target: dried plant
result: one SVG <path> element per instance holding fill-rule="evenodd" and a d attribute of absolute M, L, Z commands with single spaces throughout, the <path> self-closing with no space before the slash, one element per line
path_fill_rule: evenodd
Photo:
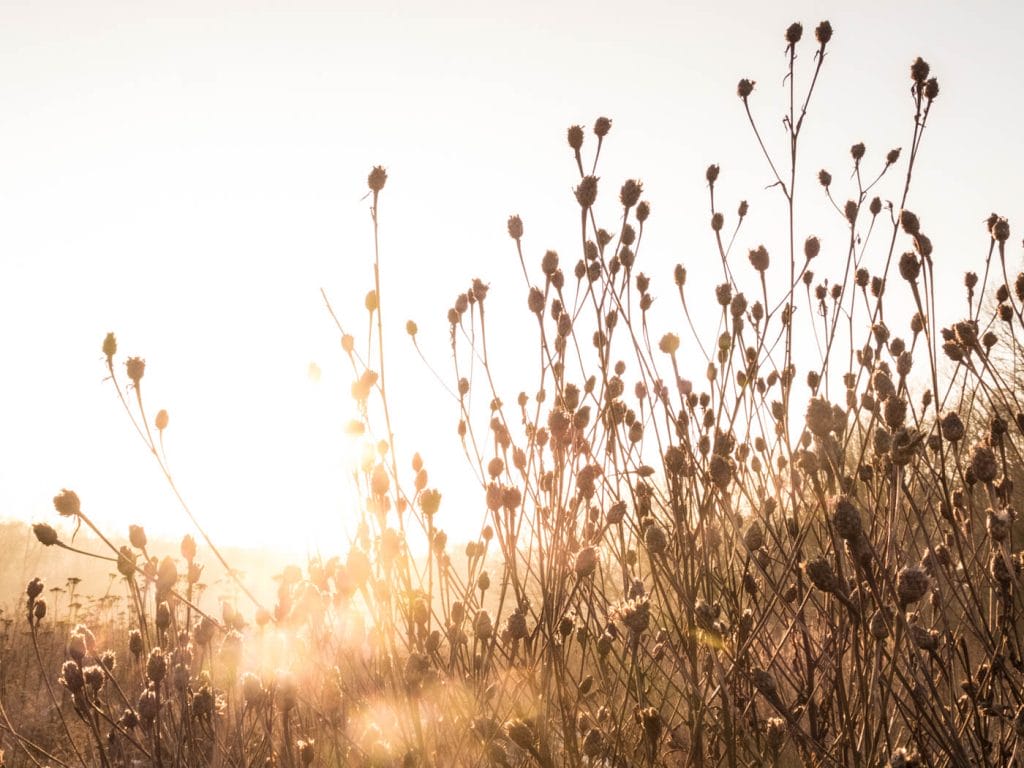
<path fill-rule="evenodd" d="M 606 117 L 566 133 L 579 175 L 573 191 L 580 211 L 563 254 L 529 245 L 527 222 L 511 215 L 507 230 L 527 283 L 525 312 L 507 323 L 536 339 L 536 354 L 516 362 L 532 378 L 533 394 L 506 391 L 493 373 L 486 311 L 490 286 L 474 278 L 447 311 L 459 441 L 479 481 L 480 535 L 457 554 L 445 530 L 448 514 L 419 454 L 403 467 L 391 425 L 404 417 L 390 405 L 383 313 L 392 311 L 380 279 L 378 238 L 388 174 L 379 166 L 368 175 L 375 247 L 365 347 L 337 321 L 360 416 L 349 428 L 370 444 L 358 471 L 361 520 L 346 553 L 283 572 L 272 607 L 250 600 L 212 615 L 194 595 L 202 570 L 190 535 L 176 558 L 150 556 L 144 531 L 133 526 L 127 546 L 116 546 L 95 528 L 73 491 L 55 497 L 56 511 L 96 531 L 132 605 L 128 625 L 62 626 L 57 646 L 44 656 L 39 640 L 49 621 L 39 581 L 28 584 L 26 622 L 48 700 L 33 711 L 48 730 L 5 708 L 8 753 L 38 765 L 367 765 L 621 766 L 632 765 L 1007 765 L 1024 760 L 1024 688 L 1019 589 L 1022 567 L 1013 478 L 1020 474 L 1024 412 L 1018 382 L 1024 275 L 1010 278 L 1008 221 L 994 213 L 979 234 L 985 277 L 968 272 L 963 320 L 936 327 L 936 248 L 926 233 L 929 213 L 912 211 L 911 183 L 940 86 L 922 58 L 910 66 L 911 136 L 878 161 L 857 143 L 843 172 L 821 171 L 804 195 L 824 195 L 848 236 L 840 244 L 797 230 L 802 133 L 834 31 L 823 21 L 807 41 L 800 23 L 785 30 L 785 153 L 774 155 L 763 140 L 760 91 L 750 78 L 738 82 L 739 102 L 787 215 L 784 246 L 771 248 L 743 228 L 749 205 L 723 203 L 716 187 L 724 171 L 712 164 L 706 171 L 711 247 L 721 269 L 713 317 L 692 317 L 686 265 L 644 267 L 640 247 L 654 211 L 635 178 L 609 193 L 597 163 L 614 125 Z M 128 358 L 123 389 L 112 334 L 103 344 L 109 374 L 128 414 L 183 505 L 163 457 L 164 410 L 149 427 L 143 395 L 144 360 Z M 654 297 L 679 299 L 677 318 L 693 337 L 655 330 Z M 40 544 L 66 546 L 51 526 L 35 528 Z M 422 558 L 409 545 L 415 530 L 427 539 Z M 827 281 L 811 269 L 827 261 Z"/>

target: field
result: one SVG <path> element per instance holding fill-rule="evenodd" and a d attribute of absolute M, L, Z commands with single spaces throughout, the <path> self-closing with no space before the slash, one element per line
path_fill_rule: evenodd
<path fill-rule="evenodd" d="M 783 109 L 787 152 L 772 152 L 764 141 L 766 105 L 754 80 L 740 79 L 736 95 L 773 189 L 787 210 L 785 247 L 768 248 L 744 226 L 748 203 L 721 199 L 718 164 L 690 183 L 707 186 L 707 245 L 716 256 L 715 313 L 695 312 L 686 266 L 643 261 L 644 232 L 660 215 L 638 180 L 600 178 L 600 150 L 616 137 L 610 118 L 568 128 L 565 138 L 579 174 L 572 182 L 578 212 L 558 253 L 530 242 L 530 221 L 508 217 L 508 256 L 522 263 L 524 307 L 512 319 L 488 314 L 490 285 L 472 277 L 447 311 L 453 373 L 445 375 L 458 414 L 456 442 L 479 481 L 474 511 L 453 511 L 430 479 L 431 454 L 406 456 L 396 442 L 394 350 L 420 333 L 410 321 L 407 339 L 388 339 L 381 316 L 396 310 L 380 277 L 381 248 L 370 254 L 376 279 L 362 307 L 331 306 L 359 415 L 347 430 L 368 445 L 358 470 L 360 520 L 338 556 L 282 567 L 273 583 L 253 584 L 197 520 L 174 551 L 159 556 L 140 526 L 120 540 L 94 523 L 74 489 L 54 489 L 54 512 L 83 531 L 72 541 L 46 522 L 34 525 L 36 552 L 73 557 L 111 574 L 105 597 L 76 602 L 74 581 L 30 580 L 3 619 L 0 734 L 7 766 L 572 766 L 1003 766 L 1024 763 L 1021 555 L 1015 488 L 1021 476 L 1024 288 L 1007 219 L 994 213 L 977 230 L 978 249 L 987 254 L 981 276 L 935 263 L 927 214 L 912 211 L 912 180 L 942 91 L 927 62 L 908 57 L 908 126 L 900 149 L 878 152 L 854 144 L 845 167 L 813 172 L 800 154 L 803 128 L 829 69 L 832 26 L 786 28 L 784 70 L 787 93 Z M 112 333 L 100 340 L 111 387 L 185 512 L 193 515 L 163 461 L 168 415 L 146 401 L 146 362 L 121 355 Z M 520 353 L 491 341 L 496 327 L 516 327 L 531 346 L 514 364 L 535 378 L 531 392 L 511 392 L 495 374 L 495 359 Z M 828 243 L 797 226 L 803 198 L 826 199 L 847 240 Z M 374 243 L 387 220 L 388 171 L 378 165 L 366 178 Z M 943 328 L 935 322 L 937 281 L 962 280 L 962 319 Z M 227 574 L 231 600 L 203 598 L 204 567 Z M 463 545 L 450 532 L 453 514 L 479 515 L 479 534 Z M 676 333 L 655 320 L 655 303 L 673 306 Z"/>

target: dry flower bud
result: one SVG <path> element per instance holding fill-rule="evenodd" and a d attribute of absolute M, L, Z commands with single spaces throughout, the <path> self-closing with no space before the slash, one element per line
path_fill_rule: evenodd
<path fill-rule="evenodd" d="M 113 332 L 109 332 L 106 336 L 103 343 L 102 348 L 103 353 L 107 359 L 108 366 L 112 364 L 112 359 L 117 351 L 117 344 L 115 335 Z"/>
<path fill-rule="evenodd" d="M 820 241 L 816 236 L 812 236 L 805 239 L 804 250 L 804 254 L 807 260 L 809 261 L 815 258 L 820 252 Z"/>
<path fill-rule="evenodd" d="M 75 517 L 80 515 L 80 500 L 76 493 L 67 489 L 62 489 L 60 493 L 54 497 L 53 502 L 56 510 L 61 516 L 68 517 Z"/>
<path fill-rule="evenodd" d="M 833 29 L 829 21 L 824 20 L 815 28 L 815 35 L 822 48 L 831 40 L 833 33 Z"/>
<path fill-rule="evenodd" d="M 584 129 L 579 125 L 574 125 L 569 127 L 567 134 L 568 143 L 571 148 L 578 152 L 581 148 L 584 140 Z"/>
<path fill-rule="evenodd" d="M 385 170 L 382 166 L 375 166 L 370 173 L 367 180 L 369 189 L 375 193 L 375 194 L 382 190 L 387 180 L 387 174 Z"/>
<path fill-rule="evenodd" d="M 856 221 L 859 206 L 855 200 L 848 200 L 844 207 L 844 214 L 847 220 L 852 224 Z"/>
<path fill-rule="evenodd" d="M 905 607 L 918 601 L 927 594 L 930 584 L 929 578 L 923 568 L 915 566 L 909 566 L 901 569 L 897 574 L 896 587 L 897 596 L 901 607 Z"/>
<path fill-rule="evenodd" d="M 919 56 L 913 63 L 911 67 L 911 77 L 914 82 L 918 84 L 923 84 L 928 77 L 930 70 L 929 65 Z"/>
<path fill-rule="evenodd" d="M 45 523 L 35 523 L 32 527 L 37 540 L 44 546 L 51 546 L 57 543 L 59 540 L 57 533 L 53 527 Z"/>
<path fill-rule="evenodd" d="M 767 270 L 770 262 L 769 255 L 763 244 L 749 251 L 748 257 L 755 270 L 762 273 Z"/>
<path fill-rule="evenodd" d="M 509 217 L 507 224 L 507 229 L 510 237 L 515 240 L 519 240 L 523 235 L 523 222 L 519 215 L 513 215 Z"/>
<path fill-rule="evenodd" d="M 584 177 L 574 191 L 575 196 L 581 207 L 585 210 L 591 208 L 596 200 L 598 177 L 591 175 Z"/>
<path fill-rule="evenodd" d="M 912 236 L 917 235 L 920 231 L 920 223 L 918 217 L 911 211 L 905 209 L 900 212 L 900 223 L 903 229 L 907 234 Z"/>
<path fill-rule="evenodd" d="M 899 271 L 902 277 L 908 282 L 912 283 L 916 281 L 919 275 L 921 266 L 916 255 L 911 252 L 904 252 L 900 258 L 899 263 Z"/>
<path fill-rule="evenodd" d="M 629 209 L 638 203 L 642 190 L 642 183 L 637 180 L 627 180 L 622 186 L 620 192 L 620 201 L 625 208 Z"/>
<path fill-rule="evenodd" d="M 580 550 L 576 555 L 574 567 L 575 574 L 580 578 L 590 577 L 595 572 L 598 560 L 598 556 L 597 549 L 591 545 Z"/>

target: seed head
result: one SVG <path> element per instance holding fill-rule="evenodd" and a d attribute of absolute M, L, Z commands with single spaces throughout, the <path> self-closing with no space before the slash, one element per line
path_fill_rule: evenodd
<path fill-rule="evenodd" d="M 810 400 L 808 406 L 805 416 L 805 420 L 808 428 L 812 434 L 818 437 L 825 437 L 832 431 L 833 423 L 833 414 L 831 405 L 824 397 L 815 397 Z"/>
<path fill-rule="evenodd" d="M 939 85 L 936 78 L 932 77 L 927 80 L 924 92 L 927 99 L 931 101 L 935 99 L 939 94 Z"/>
<path fill-rule="evenodd" d="M 663 554 L 667 548 L 667 537 L 663 529 L 656 523 L 651 523 L 647 527 L 644 533 L 644 542 L 649 552 L 653 556 L 657 556 Z"/>
<path fill-rule="evenodd" d="M 855 222 L 859 207 L 856 201 L 852 200 L 848 200 L 844 207 L 844 214 L 847 220 L 852 224 Z"/>
<path fill-rule="evenodd" d="M 769 254 L 764 246 L 760 245 L 755 249 L 749 251 L 748 257 L 755 270 L 762 273 L 766 271 L 770 262 Z"/>
<path fill-rule="evenodd" d="M 840 538 L 846 541 L 856 541 L 862 535 L 863 531 L 860 513 L 846 496 L 838 496 L 835 501 L 833 519 L 833 523 Z"/>
<path fill-rule="evenodd" d="M 508 218 L 507 225 L 507 229 L 510 237 L 515 240 L 519 240 L 523 235 L 523 222 L 519 215 L 513 215 Z"/>
<path fill-rule="evenodd" d="M 748 550 L 753 552 L 762 548 L 765 542 L 763 528 L 759 520 L 754 520 L 744 533 L 744 543 Z"/>
<path fill-rule="evenodd" d="M 921 265 L 915 253 L 909 252 L 904 252 L 900 258 L 899 263 L 899 271 L 904 280 L 911 283 L 916 282 L 920 272 Z"/>
<path fill-rule="evenodd" d="M 840 586 L 839 581 L 827 559 L 822 556 L 818 556 L 804 563 L 804 570 L 809 580 L 819 589 L 824 592 L 831 593 L 837 592 Z"/>
<path fill-rule="evenodd" d="M 712 164 L 707 167 L 705 176 L 709 184 L 713 184 L 717 179 L 719 175 L 720 169 L 717 164 Z"/>
<path fill-rule="evenodd" d="M 748 79 L 741 79 L 738 84 L 737 91 L 738 96 L 745 101 L 749 96 L 753 90 L 756 82 Z"/>
<path fill-rule="evenodd" d="M 488 611 L 481 609 L 476 613 L 473 624 L 474 632 L 479 639 L 486 640 L 490 638 L 493 634 L 493 624 Z"/>
<path fill-rule="evenodd" d="M 1009 534 L 1012 520 L 1008 510 L 1003 510 L 995 511 L 989 507 L 986 516 L 986 529 L 991 539 L 996 542 L 1001 542 L 1006 540 Z"/>
<path fill-rule="evenodd" d="M 929 258 L 933 251 L 933 247 L 930 238 L 922 232 L 918 232 L 914 237 L 914 245 L 916 249 L 924 258 Z"/>
<path fill-rule="evenodd" d="M 900 605 L 903 608 L 918 601 L 927 594 L 930 584 L 927 574 L 923 569 L 917 566 L 908 566 L 901 569 L 897 575 L 896 590 Z"/>
<path fill-rule="evenodd" d="M 994 223 L 991 228 L 991 232 L 993 239 L 1002 244 L 1008 240 L 1010 233 L 1010 228 L 1007 218 L 999 217 Z"/>
<path fill-rule="evenodd" d="M 62 489 L 60 493 L 54 497 L 53 501 L 55 508 L 60 515 L 66 517 L 77 517 L 80 513 L 80 502 L 79 498 L 75 492 L 67 489 Z"/>
<path fill-rule="evenodd" d="M 132 546 L 138 549 L 144 549 L 147 545 L 147 538 L 143 527 L 138 525 L 129 525 L 129 540 Z"/>
<path fill-rule="evenodd" d="M 77 694 L 82 692 L 85 686 L 85 680 L 79 663 L 73 660 L 68 660 L 63 663 L 59 682 L 63 685 L 73 694 Z"/>
<path fill-rule="evenodd" d="M 165 409 L 161 409 L 156 415 L 155 420 L 155 427 L 161 432 L 166 429 L 169 423 L 169 414 Z"/>
<path fill-rule="evenodd" d="M 708 465 L 708 474 L 711 480 L 723 491 L 727 489 L 733 477 L 734 471 L 734 466 L 731 460 L 715 453 L 711 458 Z"/>
<path fill-rule="evenodd" d="M 914 82 L 918 84 L 924 84 L 928 77 L 930 70 L 928 63 L 924 61 L 920 56 L 913 63 L 911 67 L 911 77 Z"/>
<path fill-rule="evenodd" d="M 128 377 L 137 389 L 141 380 L 145 372 L 145 360 L 138 357 L 129 357 L 125 364 Z"/>
<path fill-rule="evenodd" d="M 850 153 L 855 162 L 859 162 L 863 157 L 865 153 L 866 149 L 864 143 L 858 143 L 851 146 Z"/>
<path fill-rule="evenodd" d="M 942 435 L 947 441 L 954 443 L 960 440 L 964 435 L 965 431 L 965 427 L 959 415 L 956 411 L 949 411 L 941 418 L 940 427 Z"/>
<path fill-rule="evenodd" d="M 642 201 L 637 204 L 636 215 L 637 221 L 642 224 L 649 218 L 650 212 L 650 207 L 649 203 L 645 201 Z"/>
<path fill-rule="evenodd" d="M 576 555 L 574 567 L 575 574 L 580 578 L 585 578 L 593 575 L 596 569 L 598 558 L 597 549 L 591 545 L 580 550 Z"/>
<path fill-rule="evenodd" d="M 805 258 L 809 261 L 816 257 L 820 252 L 820 240 L 814 236 L 810 236 L 805 240 L 804 249 Z"/>
<path fill-rule="evenodd" d="M 711 227 L 713 231 L 717 232 L 721 231 L 724 225 L 724 218 L 723 213 L 717 212 L 713 214 L 711 221 Z"/>
<path fill-rule="evenodd" d="M 791 46 L 792 46 L 799 42 L 802 37 L 803 29 L 802 24 L 798 22 L 795 22 L 787 28 L 785 35 L 786 42 Z"/>
<path fill-rule="evenodd" d="M 622 186 L 620 190 L 620 201 L 625 208 L 629 209 L 638 203 L 642 190 L 642 183 L 638 180 L 627 180 Z"/>
<path fill-rule="evenodd" d="M 508 722 L 505 726 L 505 732 L 509 739 L 511 741 L 523 750 L 529 750 L 533 749 L 536 738 L 532 728 L 526 721 L 519 719 L 515 719 Z"/>
<path fill-rule="evenodd" d="M 567 137 L 569 145 L 573 150 L 577 152 L 581 149 L 584 139 L 584 129 L 579 125 L 571 125 L 567 132 Z"/>
<path fill-rule="evenodd" d="M 167 662 L 162 650 L 159 648 L 153 648 L 147 660 L 146 673 L 148 679 L 155 684 L 159 684 L 165 678 L 167 667 Z"/>
<path fill-rule="evenodd" d="M 387 174 L 385 169 L 381 166 L 375 166 L 370 173 L 367 180 L 369 189 L 375 193 L 381 192 L 387 180 Z"/>
<path fill-rule="evenodd" d="M 595 134 L 599 139 L 603 139 L 609 132 L 612 125 L 612 120 L 603 116 L 596 119 L 593 129 Z"/>
<path fill-rule="evenodd" d="M 583 178 L 574 191 L 575 196 L 581 207 L 585 210 L 591 208 L 596 200 L 598 177 L 590 175 Z"/>
<path fill-rule="evenodd" d="M 970 467 L 975 477 L 978 481 L 986 483 L 994 480 L 998 471 L 998 466 L 995 454 L 991 447 L 983 443 L 976 446 L 972 455 Z"/>
<path fill-rule="evenodd" d="M 115 335 L 113 332 L 109 332 L 106 336 L 103 343 L 102 348 L 103 353 L 107 359 L 108 366 L 112 364 L 112 359 L 117 351 L 117 344 Z"/>
<path fill-rule="evenodd" d="M 37 523 L 33 525 L 33 531 L 38 541 L 44 546 L 51 546 L 56 544 L 59 540 L 58 534 L 53 527 L 45 523 Z"/>
<path fill-rule="evenodd" d="M 823 49 L 831 39 L 833 34 L 833 28 L 828 20 L 824 20 L 816 27 L 815 32 L 816 38 Z"/>

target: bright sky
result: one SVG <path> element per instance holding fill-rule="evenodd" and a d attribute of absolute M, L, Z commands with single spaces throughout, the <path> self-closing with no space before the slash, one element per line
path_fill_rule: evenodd
<path fill-rule="evenodd" d="M 615 122 L 602 156 L 600 202 L 614 223 L 616 190 L 625 178 L 640 177 L 653 209 L 640 259 L 664 299 L 663 331 L 684 329 L 670 302 L 672 264 L 688 264 L 698 297 L 718 280 L 709 229 L 703 168 L 721 163 L 720 196 L 729 215 L 741 197 L 752 203 L 739 253 L 762 242 L 782 253 L 781 206 L 734 93 L 740 76 L 759 81 L 752 103 L 773 146 L 781 146 L 783 31 L 793 19 L 805 23 L 804 65 L 809 65 L 821 3 L 622 3 L 340 2 L 336 3 L 0 2 L 0 341 L 6 361 L 0 383 L 0 517 L 53 520 L 51 497 L 63 486 L 78 490 L 86 511 L 113 529 L 138 521 L 155 533 L 179 534 L 190 530 L 104 379 L 100 345 L 107 331 L 117 332 L 121 353 L 147 358 L 144 392 L 151 412 L 168 408 L 167 451 L 184 494 L 218 540 L 337 550 L 352 504 L 345 466 L 349 379 L 318 288 L 327 289 L 341 317 L 354 331 L 366 328 L 361 298 L 371 286 L 372 237 L 364 179 L 374 163 L 386 165 L 390 177 L 382 198 L 383 306 L 390 330 L 400 450 L 420 450 L 445 498 L 440 525 L 468 536 L 483 512 L 478 496 L 456 492 L 469 478 L 454 433 L 457 413 L 403 336 L 406 318 L 418 320 L 424 352 L 448 375 L 446 309 L 474 276 L 491 284 L 492 317 L 508 319 L 496 342 L 509 372 L 530 352 L 514 332 L 525 317 L 525 288 L 504 224 L 509 213 L 522 214 L 531 261 L 550 247 L 574 255 L 579 214 L 570 191 L 577 178 L 564 129 L 606 114 Z M 953 287 L 964 270 L 980 268 L 985 251 L 984 219 L 992 209 L 1010 217 L 1016 260 L 1023 226 L 1019 34 L 1024 18 L 1020 4 L 860 2 L 827 13 L 836 32 L 805 134 L 801 236 L 818 233 L 825 243 L 818 273 L 839 262 L 844 233 L 813 180 L 820 166 L 831 168 L 842 200 L 850 144 L 863 140 L 873 163 L 911 139 L 910 62 L 921 54 L 942 85 L 911 198 Z M 323 370 L 318 383 L 308 377 L 310 362 Z M 527 381 L 509 385 L 508 402 Z"/>

